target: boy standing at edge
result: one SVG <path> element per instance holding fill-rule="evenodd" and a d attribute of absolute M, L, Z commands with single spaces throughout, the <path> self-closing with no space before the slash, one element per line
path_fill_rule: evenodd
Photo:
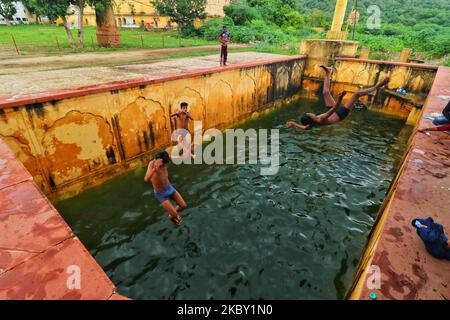
<path fill-rule="evenodd" d="M 228 46 L 228 44 L 230 40 L 230 36 L 227 29 L 227 26 L 224 25 L 222 30 L 220 36 L 219 40 L 221 44 L 221 48 L 220 65 L 223 66 L 227 66 Z"/>

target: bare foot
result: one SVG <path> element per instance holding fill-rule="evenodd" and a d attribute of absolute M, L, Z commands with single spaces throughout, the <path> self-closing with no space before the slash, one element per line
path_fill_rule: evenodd
<path fill-rule="evenodd" d="M 325 65 L 320 65 L 320 69 L 321 68 L 328 74 L 330 74 L 332 72 L 332 68 L 324 66 Z"/>
<path fill-rule="evenodd" d="M 379 88 L 389 83 L 390 79 L 389 77 L 387 78 L 386 78 L 379 82 L 376 86 Z"/>
<path fill-rule="evenodd" d="M 169 218 L 172 223 L 177 226 L 180 225 L 180 224 L 182 220 L 182 218 L 178 215 L 175 217 L 170 216 Z"/>

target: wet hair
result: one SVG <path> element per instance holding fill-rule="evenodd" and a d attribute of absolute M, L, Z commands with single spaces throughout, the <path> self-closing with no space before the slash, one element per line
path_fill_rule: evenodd
<path fill-rule="evenodd" d="M 162 159 L 164 164 L 165 164 L 169 163 L 171 159 L 170 158 L 169 153 L 168 155 L 167 151 L 162 151 L 158 152 L 155 156 L 155 159 Z"/>
<path fill-rule="evenodd" d="M 188 103 L 184 102 L 183 101 L 180 105 L 181 108 L 186 107 L 187 108 L 188 107 Z"/>
<path fill-rule="evenodd" d="M 412 226 L 415 228 L 417 228 L 415 224 L 417 220 L 418 222 L 418 219 L 413 219 L 412 222 Z"/>
<path fill-rule="evenodd" d="M 301 117 L 300 118 L 301 123 L 304 125 L 310 125 L 314 123 L 314 120 L 306 113 L 302 113 Z"/>

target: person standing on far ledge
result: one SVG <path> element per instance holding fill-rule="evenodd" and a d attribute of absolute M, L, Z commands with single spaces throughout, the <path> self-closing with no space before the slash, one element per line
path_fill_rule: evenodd
<path fill-rule="evenodd" d="M 222 30 L 220 36 L 219 40 L 221 44 L 221 48 L 220 65 L 223 66 L 227 66 L 228 46 L 228 44 L 230 40 L 230 36 L 227 29 L 227 26 L 224 25 Z"/>

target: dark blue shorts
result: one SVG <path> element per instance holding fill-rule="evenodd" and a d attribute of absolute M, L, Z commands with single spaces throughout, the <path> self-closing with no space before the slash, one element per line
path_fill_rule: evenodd
<path fill-rule="evenodd" d="M 343 120 L 347 117 L 350 112 L 350 110 L 344 106 L 342 105 L 338 107 L 335 112 L 341 120 Z"/>
<path fill-rule="evenodd" d="M 160 192 L 154 192 L 155 196 L 161 203 L 165 201 L 170 199 L 170 197 L 174 195 L 177 192 L 175 188 L 170 184 L 166 187 L 166 189 Z"/>

